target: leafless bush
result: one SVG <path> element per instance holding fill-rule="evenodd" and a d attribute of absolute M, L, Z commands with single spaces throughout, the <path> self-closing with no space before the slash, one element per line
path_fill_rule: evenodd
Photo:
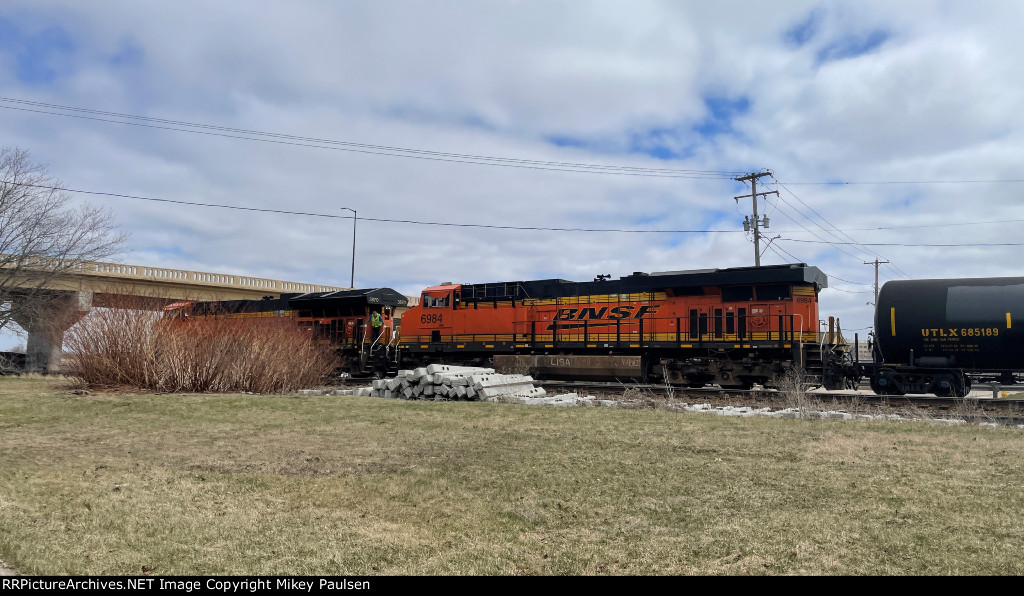
<path fill-rule="evenodd" d="M 85 386 L 99 388 L 123 387 L 164 392 L 234 392 L 277 393 L 315 385 L 338 364 L 331 348 L 316 344 L 289 319 L 211 319 L 187 321 L 168 321 L 161 318 L 160 313 L 141 309 L 127 302 L 114 308 L 95 309 L 68 332 L 65 342 L 69 352 L 69 367 Z"/>
<path fill-rule="evenodd" d="M 624 387 L 622 395 L 620 399 L 620 407 L 631 409 L 657 409 L 660 402 L 664 401 L 657 398 L 651 391 L 633 387 L 628 388 Z"/>
<path fill-rule="evenodd" d="M 956 401 L 955 405 L 951 411 L 955 416 L 969 422 L 978 422 L 982 421 L 986 418 L 986 414 L 981 406 L 978 398 L 972 398 L 966 397 Z"/>
<path fill-rule="evenodd" d="M 784 400 L 786 407 L 796 410 L 800 417 L 808 417 L 814 412 L 820 411 L 822 406 L 819 400 L 807 392 L 813 383 L 804 368 L 797 366 L 793 366 L 787 370 L 785 374 L 778 383 L 778 390 Z"/>

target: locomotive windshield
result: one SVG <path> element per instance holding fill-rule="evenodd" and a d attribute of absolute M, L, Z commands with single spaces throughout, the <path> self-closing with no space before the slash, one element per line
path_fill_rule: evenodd
<path fill-rule="evenodd" d="M 447 293 L 443 296 L 432 296 L 424 292 L 421 302 L 424 308 L 441 308 L 450 306 L 451 302 L 451 293 Z"/>

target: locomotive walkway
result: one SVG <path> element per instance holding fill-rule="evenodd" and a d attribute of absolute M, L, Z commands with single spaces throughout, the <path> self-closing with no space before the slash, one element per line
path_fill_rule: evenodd
<path fill-rule="evenodd" d="M 42 295 L 35 293 L 35 299 L 46 304 L 40 316 L 15 320 L 28 334 L 26 368 L 31 371 L 55 372 L 61 357 L 63 333 L 93 307 L 115 307 L 126 304 L 124 297 L 134 297 L 131 307 L 158 309 L 173 301 L 184 300 L 227 300 L 277 298 L 286 293 L 304 293 L 346 290 L 350 288 L 239 275 L 116 263 L 94 262 L 53 263 L 39 259 L 23 263 L 5 288 L 12 300 L 17 300 L 18 288 L 41 288 L 47 291 Z"/>

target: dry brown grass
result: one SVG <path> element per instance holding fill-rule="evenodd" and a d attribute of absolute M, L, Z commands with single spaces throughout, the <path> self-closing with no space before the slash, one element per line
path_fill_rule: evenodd
<path fill-rule="evenodd" d="M 163 392 L 232 392 L 277 393 L 320 384 L 324 376 L 336 367 L 337 361 L 331 349 L 314 343 L 308 333 L 300 331 L 290 319 L 212 319 L 177 322 L 162 320 L 160 313 L 123 304 L 115 308 L 95 309 L 68 331 L 65 340 L 68 367 L 85 388 L 119 388 Z"/>
<path fill-rule="evenodd" d="M 0 378 L 0 557 L 25 574 L 290 575 L 654 574 L 1019 575 L 1024 572 L 1019 546 L 1024 540 L 1024 434 L 1019 429 L 711 416 L 645 409 L 516 407 L 480 402 L 435 403 L 334 396 L 74 394 L 49 388 L 47 379 Z"/>

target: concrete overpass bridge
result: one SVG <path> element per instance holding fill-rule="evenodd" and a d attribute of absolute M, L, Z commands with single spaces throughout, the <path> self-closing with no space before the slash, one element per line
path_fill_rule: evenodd
<path fill-rule="evenodd" d="M 64 332 L 93 307 L 115 307 L 126 304 L 125 297 L 131 297 L 133 307 L 158 309 L 172 302 L 182 300 L 217 300 L 260 299 L 266 296 L 277 298 L 282 294 L 293 293 L 326 292 L 350 288 L 239 275 L 116 263 L 86 262 L 63 263 L 57 266 L 43 258 L 25 262 L 7 285 L 6 292 L 16 302 L 19 288 L 40 288 L 45 291 L 33 291 L 31 299 L 37 302 L 32 309 L 34 316 L 15 317 L 15 321 L 27 332 L 26 366 L 29 371 L 56 372 L 59 367 Z"/>

